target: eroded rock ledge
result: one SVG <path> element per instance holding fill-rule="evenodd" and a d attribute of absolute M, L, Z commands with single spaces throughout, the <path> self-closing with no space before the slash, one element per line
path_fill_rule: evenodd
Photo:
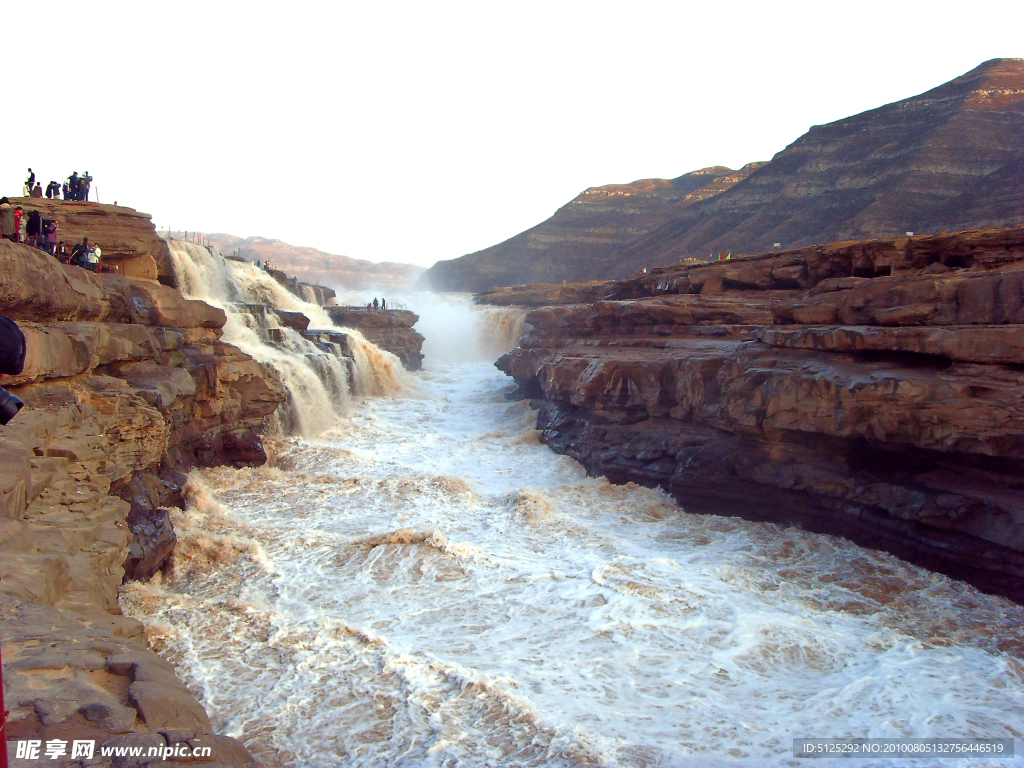
<path fill-rule="evenodd" d="M 540 425 L 545 443 L 617 482 L 634 481 L 666 488 L 688 510 L 799 524 L 811 530 L 839 534 L 1024 603 L 1024 260 L 1024 227 L 819 246 L 736 261 L 660 268 L 634 278 L 584 289 L 602 292 L 599 300 L 537 308 L 526 317 L 532 331 L 496 365 L 514 378 L 527 396 L 541 399 Z M 551 292 L 573 294 L 568 285 Z M 539 295 L 535 285 L 523 295 Z"/>
<path fill-rule="evenodd" d="M 334 306 L 323 307 L 337 325 L 359 330 L 368 341 L 397 356 L 407 370 L 414 371 L 421 370 L 423 357 L 421 351 L 424 337 L 413 329 L 419 319 L 419 315 L 407 310 L 381 310 Z"/>
<path fill-rule="evenodd" d="M 26 335 L 28 355 L 24 373 L 0 381 L 26 405 L 0 433 L 0 637 L 3 641 L 10 738 L 95 738 L 104 743 L 160 745 L 187 741 L 214 745 L 213 759 L 223 765 L 248 765 L 252 759 L 239 743 L 213 735 L 205 713 L 167 664 L 146 648 L 141 624 L 122 615 L 116 597 L 123 578 L 151 576 L 175 545 L 165 506 L 180 504 L 183 473 L 196 464 L 252 465 L 266 460 L 257 431 L 286 395 L 271 370 L 219 339 L 225 313 L 153 281 L 85 271 L 60 264 L 38 250 L 4 241 L 0 246 L 0 313 L 16 319 Z"/>

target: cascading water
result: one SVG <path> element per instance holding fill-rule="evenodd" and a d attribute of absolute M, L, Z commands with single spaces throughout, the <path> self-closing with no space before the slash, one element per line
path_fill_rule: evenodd
<path fill-rule="evenodd" d="M 495 307 L 486 306 L 478 308 L 482 318 L 481 342 L 490 357 L 496 358 L 516 347 L 520 338 L 527 329 L 526 319 L 526 311 L 519 307 Z"/>
<path fill-rule="evenodd" d="M 289 393 L 288 403 L 275 415 L 282 431 L 311 437 L 331 427 L 337 417 L 349 412 L 350 396 L 390 396 L 409 386 L 411 381 L 396 357 L 369 343 L 358 330 L 337 327 L 321 307 L 298 298 L 263 270 L 251 264 L 223 259 L 215 249 L 180 240 L 168 240 L 168 244 L 179 287 L 185 295 L 221 308 L 228 315 L 222 338 L 258 360 L 269 365 L 279 374 Z M 309 318 L 311 329 L 344 333 L 351 364 L 342 355 L 337 342 L 328 338 L 316 341 L 280 324 L 269 308 L 289 312 L 299 312 Z"/>
<path fill-rule="evenodd" d="M 269 442 L 270 466 L 252 469 L 211 469 L 191 474 L 189 508 L 174 515 L 179 544 L 169 573 L 123 588 L 123 610 L 145 623 L 150 641 L 170 659 L 222 731 L 242 739 L 265 765 L 328 768 L 340 766 L 667 766 L 796 766 L 791 741 L 803 737 L 1016 737 L 1024 736 L 1024 608 L 837 538 L 742 520 L 686 514 L 660 492 L 588 477 L 576 463 L 541 446 L 529 406 L 504 400 L 512 385 L 487 362 L 465 361 L 463 339 L 479 338 L 488 314 L 446 297 L 424 315 L 438 355 L 448 349 L 452 363 L 428 357 L 417 398 L 364 399 L 346 420 L 313 443 L 296 438 Z M 984 759 L 925 760 L 914 765 L 988 765 Z M 451 328 L 443 320 L 475 317 L 476 327 Z M 879 756 L 870 766 L 903 766 L 906 760 Z M 847 761 L 820 759 L 814 765 L 845 765 Z"/>
<path fill-rule="evenodd" d="M 422 292 L 407 295 L 403 293 L 368 291 L 339 291 L 337 298 L 339 303 L 364 307 L 370 298 L 386 293 L 389 306 L 412 306 L 420 317 L 415 327 L 425 338 L 423 349 L 426 359 L 438 362 L 468 362 L 491 361 L 514 348 L 526 327 L 525 321 L 526 311 L 520 307 L 493 307 L 476 305 L 470 294 L 437 294 Z"/>

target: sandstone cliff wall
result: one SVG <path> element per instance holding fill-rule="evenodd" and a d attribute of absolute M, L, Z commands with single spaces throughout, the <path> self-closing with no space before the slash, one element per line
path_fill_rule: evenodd
<path fill-rule="evenodd" d="M 686 510 L 802 524 L 809 529 L 840 534 L 1024 602 L 1024 243 L 1024 227 L 821 246 L 712 265 L 667 267 L 601 287 L 602 300 L 537 308 L 526 317 L 532 331 L 497 365 L 541 403 L 543 441 L 614 480 L 659 485 L 675 495 Z M 555 285 L 552 295 L 573 290 Z"/>
<path fill-rule="evenodd" d="M 215 760 L 225 765 L 247 765 L 252 760 L 238 742 L 213 735 L 207 715 L 166 663 L 146 648 L 141 624 L 121 615 L 116 594 L 125 577 L 149 578 L 175 545 L 165 506 L 180 504 L 184 471 L 197 464 L 254 464 L 266 460 L 257 431 L 286 395 L 272 371 L 219 339 L 225 313 L 153 281 L 95 274 L 62 265 L 40 251 L 6 242 L 0 243 L 0 312 L 18 321 L 26 336 L 28 355 L 24 373 L 0 382 L 26 406 L 0 433 L 0 621 L 10 738 L 95 738 L 103 742 L 151 746 L 186 741 L 213 746 Z"/>
<path fill-rule="evenodd" d="M 21 205 L 25 211 L 38 210 L 43 218 L 58 221 L 58 240 L 63 240 L 68 247 L 86 237 L 101 248 L 104 265 L 126 277 L 156 279 L 172 284 L 173 276 L 166 244 L 157 234 L 150 216 L 127 207 L 86 202 L 57 200 L 42 198 L 13 198 L 12 203 Z"/>

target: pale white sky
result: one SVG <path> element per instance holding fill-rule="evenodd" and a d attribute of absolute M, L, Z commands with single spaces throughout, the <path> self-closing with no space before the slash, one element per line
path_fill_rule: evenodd
<path fill-rule="evenodd" d="M 979 0 L 969 2 L 557 2 L 231 2 L 61 0 L 4 5 L 4 147 L 0 155 L 0 194 L 19 194 L 28 165 L 45 182 L 88 169 L 101 202 L 117 202 L 151 214 L 157 226 L 274 238 L 358 258 L 430 264 L 493 245 L 544 219 L 587 187 L 651 177 L 672 177 L 703 167 L 767 160 L 813 126 L 926 91 L 994 57 L 1024 57 L 1024 2 Z"/>

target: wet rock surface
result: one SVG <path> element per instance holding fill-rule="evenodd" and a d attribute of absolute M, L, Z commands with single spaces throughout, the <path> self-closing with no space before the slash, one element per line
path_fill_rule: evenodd
<path fill-rule="evenodd" d="M 257 765 L 238 741 L 214 734 L 204 710 L 176 676 L 172 665 L 131 639 L 112 636 L 107 628 L 75 613 L 0 593 L 0 624 L 3 628 L 5 702 L 10 711 L 6 732 L 10 740 L 61 740 L 70 745 L 73 740 L 95 740 L 94 758 L 87 761 L 71 760 L 68 752 L 63 759 L 20 760 L 11 754 L 12 768 L 42 765 L 71 765 L 110 766 L 167 764 L 161 756 L 149 757 L 148 747 L 210 746 L 209 756 L 191 761 L 200 764 L 244 767 Z M 143 755 L 133 758 L 101 757 L 102 747 L 143 746 Z"/>
<path fill-rule="evenodd" d="M 819 246 L 736 261 L 662 268 L 602 287 L 601 300 L 536 308 L 526 318 L 532 331 L 496 365 L 514 378 L 525 395 L 540 398 L 543 441 L 612 479 L 664 486 L 686 509 L 798 524 L 876 547 L 1024 602 L 1024 384 L 1024 227 L 921 237 Z"/>

